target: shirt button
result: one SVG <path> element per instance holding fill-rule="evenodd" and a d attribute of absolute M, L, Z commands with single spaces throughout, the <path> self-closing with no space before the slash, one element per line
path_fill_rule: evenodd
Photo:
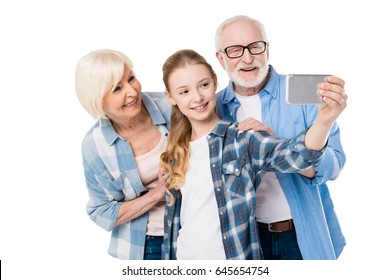
<path fill-rule="evenodd" d="M 217 191 L 220 192 L 220 188 L 217 188 Z"/>
<path fill-rule="evenodd" d="M 220 213 L 221 217 L 223 214 L 222 210 Z"/>
<path fill-rule="evenodd" d="M 215 167 L 217 165 L 213 164 L 212 167 Z"/>
<path fill-rule="evenodd" d="M 238 169 L 236 167 L 235 172 L 238 172 L 240 170 Z"/>
<path fill-rule="evenodd" d="M 226 235 L 224 235 L 223 238 L 225 241 L 227 239 Z"/>

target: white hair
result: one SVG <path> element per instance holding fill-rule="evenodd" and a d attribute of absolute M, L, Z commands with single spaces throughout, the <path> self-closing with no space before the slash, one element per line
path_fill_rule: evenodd
<path fill-rule="evenodd" d="M 123 75 L 125 66 L 132 70 L 133 66 L 131 60 L 121 52 L 112 50 L 96 50 L 81 58 L 77 65 L 75 75 L 75 90 L 80 103 L 87 112 L 94 118 L 107 118 L 103 109 L 103 98 L 105 94 L 112 90 L 112 87 L 120 81 Z"/>
<path fill-rule="evenodd" d="M 225 27 L 226 27 L 232 23 L 239 21 L 247 21 L 255 24 L 262 36 L 265 41 L 268 41 L 265 29 L 263 23 L 258 20 L 252 18 L 244 15 L 238 15 L 227 19 L 223 22 L 221 24 L 217 29 L 215 37 L 215 47 L 217 51 L 220 51 L 222 47 L 222 43 L 221 41 L 222 37 L 222 33 Z"/>

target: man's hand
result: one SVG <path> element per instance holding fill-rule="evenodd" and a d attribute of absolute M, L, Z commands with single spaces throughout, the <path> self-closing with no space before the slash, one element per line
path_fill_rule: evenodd
<path fill-rule="evenodd" d="M 274 131 L 267 125 L 264 124 L 259 121 L 255 120 L 256 119 L 249 117 L 251 118 L 246 119 L 238 124 L 238 130 L 245 131 L 251 130 L 258 131 L 263 131 L 273 136 L 274 135 Z"/>

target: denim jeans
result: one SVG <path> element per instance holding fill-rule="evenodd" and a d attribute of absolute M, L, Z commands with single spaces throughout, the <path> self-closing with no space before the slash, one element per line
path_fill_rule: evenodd
<path fill-rule="evenodd" d="M 293 230 L 282 232 L 271 232 L 259 226 L 260 238 L 261 247 L 263 252 L 264 258 L 267 260 L 303 260 L 298 244 L 295 230 Z"/>
<path fill-rule="evenodd" d="M 146 236 L 144 251 L 144 260 L 161 260 L 162 258 L 162 247 L 163 236 L 148 236 L 150 235 Z"/>

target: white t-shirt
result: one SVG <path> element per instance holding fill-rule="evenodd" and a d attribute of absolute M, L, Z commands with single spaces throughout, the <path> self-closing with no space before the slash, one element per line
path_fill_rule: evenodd
<path fill-rule="evenodd" d="M 256 191 L 256 221 L 264 223 L 271 223 L 286 220 L 292 218 L 288 203 L 278 179 L 274 172 L 264 172 L 262 175 L 262 179 L 260 185 Z M 241 96 L 236 93 L 236 97 L 239 101 L 241 105 L 237 110 L 237 121 L 240 122 L 250 117 L 262 122 L 261 111 L 261 101 L 259 95 L 247 96 Z"/>
<path fill-rule="evenodd" d="M 181 188 L 182 202 L 180 216 L 181 230 L 180 228 L 177 243 L 177 253 L 176 255 L 178 260 L 207 260 L 226 259 L 221 233 L 220 222 L 218 215 L 218 208 L 214 192 L 214 186 L 210 168 L 209 149 L 207 140 L 205 136 L 190 143 L 191 153 L 189 163 L 189 169 L 186 176 L 185 185 Z"/>

